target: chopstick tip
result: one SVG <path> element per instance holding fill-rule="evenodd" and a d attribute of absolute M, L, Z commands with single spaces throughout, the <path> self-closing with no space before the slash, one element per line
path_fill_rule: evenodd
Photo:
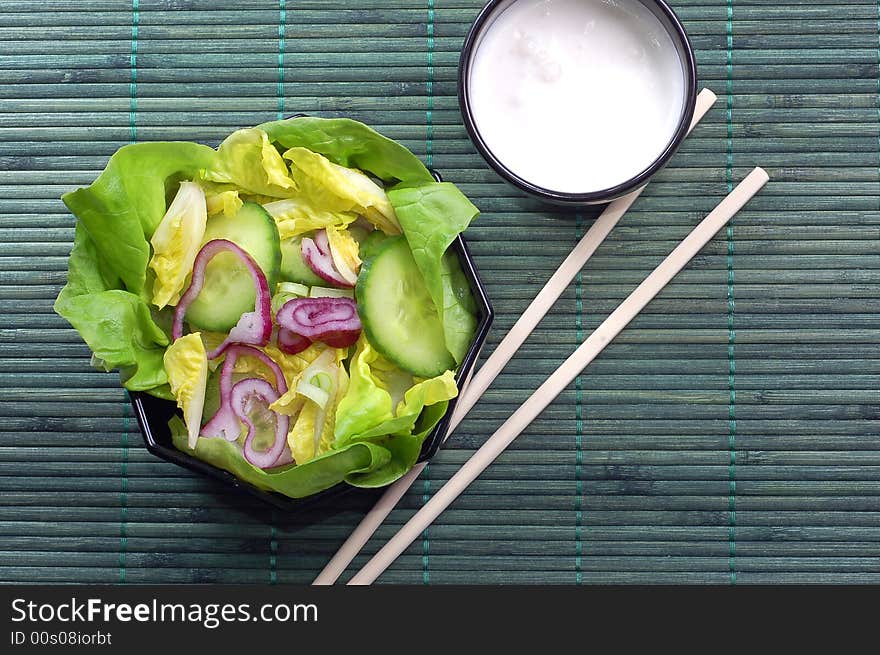
<path fill-rule="evenodd" d="M 707 102 L 714 103 L 717 99 L 717 95 L 711 90 L 707 88 L 703 88 L 698 95 L 706 99 Z"/>

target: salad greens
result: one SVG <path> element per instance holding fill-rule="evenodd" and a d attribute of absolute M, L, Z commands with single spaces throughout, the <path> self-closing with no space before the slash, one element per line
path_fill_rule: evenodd
<path fill-rule="evenodd" d="M 210 181 L 232 185 L 232 189 L 250 194 L 278 198 L 288 197 L 296 188 L 288 170 L 278 151 L 270 142 L 266 133 L 256 129 L 242 129 L 233 133 L 222 142 L 218 148 L 214 164 L 205 171 L 204 178 Z"/>
<path fill-rule="evenodd" d="M 165 217 L 153 233 L 150 240 L 154 254 L 148 265 L 156 277 L 153 287 L 152 302 L 158 309 L 177 304 L 187 277 L 191 271 L 205 231 L 207 216 L 207 205 L 205 191 L 195 182 L 180 182 L 180 189 L 167 211 Z"/>
<path fill-rule="evenodd" d="M 175 415 L 169 423 L 174 445 L 181 450 L 193 453 L 202 460 L 232 473 L 238 478 L 264 490 L 275 491 L 294 498 L 304 497 L 329 488 L 343 481 L 365 487 L 382 485 L 357 484 L 364 476 L 368 479 L 375 476 L 388 466 L 392 456 L 388 449 L 368 442 L 354 443 L 319 456 L 303 464 L 280 467 L 276 470 L 263 470 L 255 467 L 242 458 L 236 445 L 223 439 L 199 439 L 196 449 L 190 450 L 187 445 L 187 430 L 182 420 Z M 388 483 L 396 479 L 389 476 Z"/>
<path fill-rule="evenodd" d="M 153 319 L 150 309 L 143 298 L 122 288 L 114 288 L 103 271 L 113 266 L 100 258 L 96 245 L 89 235 L 83 223 L 77 223 L 74 246 L 69 259 L 68 281 L 55 302 L 55 310 L 76 328 L 93 352 L 94 356 L 106 370 L 119 369 L 126 389 L 135 390 L 148 390 L 161 397 L 168 398 L 167 378 L 162 361 L 164 350 L 171 340 Z"/>
<path fill-rule="evenodd" d="M 391 189 L 388 195 L 395 208 L 413 255 L 443 324 L 447 348 L 458 364 L 462 361 L 470 339 L 462 339 L 463 331 L 472 335 L 475 324 L 465 317 L 471 312 L 464 311 L 453 283 L 451 270 L 455 265 L 450 258 L 446 260 L 447 275 L 444 275 L 443 256 L 456 236 L 465 229 L 479 212 L 450 182 Z"/>
<path fill-rule="evenodd" d="M 111 288 L 119 288 L 123 285 L 130 293 L 139 294 L 144 290 L 150 250 L 147 240 L 153 233 L 165 214 L 167 185 L 176 187 L 175 181 L 194 178 L 202 169 L 211 168 L 216 152 L 209 147 L 193 143 L 147 143 L 124 146 L 111 157 L 104 171 L 89 187 L 65 194 L 62 199 L 92 239 L 106 281 Z"/>
<path fill-rule="evenodd" d="M 404 474 L 417 460 L 424 439 L 442 418 L 457 392 L 453 369 L 432 368 L 437 360 L 461 363 L 476 329 L 476 309 L 467 281 L 449 247 L 478 212 L 453 184 L 437 183 L 422 163 L 404 147 L 354 120 L 302 117 L 235 131 L 216 149 L 185 142 L 135 144 L 119 149 L 93 184 L 62 196 L 78 220 L 66 284 L 54 306 L 79 332 L 94 353 L 93 362 L 106 370 L 119 369 L 124 387 L 176 401 L 183 412 L 169 423 L 174 445 L 258 487 L 294 497 L 308 496 L 343 481 L 362 487 L 386 486 Z M 356 317 L 340 332 L 290 331 L 290 324 L 328 311 L 338 323 L 356 296 L 361 321 L 370 315 L 370 334 L 380 334 L 394 317 L 390 307 L 413 314 L 404 325 L 435 324 L 439 341 L 411 344 L 397 338 L 371 344 Z M 272 297 L 270 317 L 261 316 L 259 284 L 255 311 L 237 316 L 222 299 L 251 290 L 260 278 Z M 254 464 L 274 442 L 272 434 L 285 434 L 283 454 L 269 466 Z M 381 242 L 402 233 L 412 257 L 393 257 Z M 365 262 L 385 256 L 382 272 L 367 283 Z M 406 306 L 407 288 L 422 286 L 418 308 Z M 185 314 L 195 295 L 202 302 L 198 315 Z M 246 400 L 230 414 L 229 401 L 243 396 Z M 398 298 L 383 312 L 388 292 Z M 359 303 L 369 303 L 373 312 L 364 315 Z M 400 286 L 388 276 L 400 270 Z M 416 349 L 401 357 L 395 349 Z M 267 381 L 275 391 L 266 397 Z"/>
<path fill-rule="evenodd" d="M 407 149 L 398 143 L 378 133 L 362 123 L 349 119 L 336 119 L 330 120 L 308 117 L 303 117 L 292 120 L 282 120 L 262 124 L 257 127 L 267 133 L 271 141 L 279 144 L 285 148 L 302 147 L 325 156 L 331 161 L 338 165 L 367 172 L 390 185 L 401 183 L 405 186 L 420 186 L 433 183 L 434 179 L 426 167 Z"/>
<path fill-rule="evenodd" d="M 166 350 L 163 360 L 165 369 L 168 376 L 170 389 L 183 413 L 188 433 L 188 447 L 193 448 L 199 435 L 205 400 L 205 389 L 207 381 L 208 361 L 206 356 L 205 345 L 199 333 L 191 333 L 176 340 Z"/>

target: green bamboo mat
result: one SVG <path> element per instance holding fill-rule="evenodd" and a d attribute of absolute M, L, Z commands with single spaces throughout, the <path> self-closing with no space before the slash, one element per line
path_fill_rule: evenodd
<path fill-rule="evenodd" d="M 880 583 L 880 352 L 880 116 L 878 112 L 878 4 L 873 1 L 675 0 L 697 51 L 701 81 L 719 95 L 719 104 L 656 179 L 412 490 L 365 552 L 371 553 L 399 527 L 754 164 L 767 167 L 774 181 L 445 514 L 380 579 L 392 583 Z M 362 516 L 371 499 L 355 494 L 334 511 L 289 518 L 148 455 L 116 376 L 91 371 L 87 347 L 50 308 L 64 278 L 74 224 L 58 197 L 92 180 L 114 150 L 132 140 L 184 139 L 215 144 L 231 130 L 298 112 L 358 118 L 401 141 L 463 189 L 484 212 L 466 235 L 497 311 L 490 350 L 593 220 L 594 212 L 565 215 L 524 197 L 499 180 L 475 153 L 461 124 L 455 96 L 457 53 L 480 3 L 474 0 L 149 0 L 0 2 L 0 580 L 7 582 L 309 582 Z"/>

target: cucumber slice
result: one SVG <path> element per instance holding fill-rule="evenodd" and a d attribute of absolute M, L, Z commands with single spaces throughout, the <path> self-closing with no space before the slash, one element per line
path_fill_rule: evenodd
<path fill-rule="evenodd" d="M 223 252 L 214 257 L 206 267 L 205 282 L 200 294 L 187 310 L 186 319 L 195 328 L 212 331 L 225 332 L 234 327 L 242 314 L 253 310 L 255 306 L 255 288 L 250 274 L 240 259 L 230 252 Z M 266 276 L 270 289 L 274 288 L 278 277 L 280 261 L 279 237 L 275 221 L 258 203 L 246 202 L 234 216 L 228 217 L 224 214 L 217 214 L 207 221 L 204 242 L 220 238 L 234 242 L 251 255 Z"/>
<path fill-rule="evenodd" d="M 285 239 L 281 241 L 281 261 L 280 276 L 283 281 L 300 283 L 308 286 L 323 285 L 327 283 L 309 267 L 302 257 L 301 244 L 303 235 Z"/>
<path fill-rule="evenodd" d="M 391 237 L 384 241 L 362 268 L 355 289 L 359 313 L 368 341 L 387 359 L 415 375 L 428 378 L 436 376 L 455 367 L 455 361 L 446 348 L 442 324 L 404 237 Z"/>

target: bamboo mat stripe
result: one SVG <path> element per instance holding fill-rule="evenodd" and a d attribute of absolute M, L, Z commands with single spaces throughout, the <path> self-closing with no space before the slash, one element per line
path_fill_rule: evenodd
<path fill-rule="evenodd" d="M 734 321 L 735 310 L 734 229 L 736 222 L 735 217 L 726 225 L 727 255 L 726 263 L 727 273 L 728 384 L 729 399 L 728 404 L 728 443 L 729 457 L 728 478 L 729 482 L 728 501 L 728 564 L 730 583 L 736 585 L 736 414 L 736 335 Z M 725 175 L 728 193 L 733 190 L 734 182 L 732 173 L 734 161 L 733 144 L 733 0 L 727 0 L 726 35 L 726 116 L 727 126 Z"/>
<path fill-rule="evenodd" d="M 123 421 L 121 443 L 122 452 L 120 505 L 121 509 L 120 526 L 119 583 L 126 583 L 126 573 L 128 542 L 127 531 L 128 479 L 129 437 L 130 421 L 127 403 L 123 403 Z M 129 141 L 134 144 L 137 140 L 137 64 L 139 13 L 138 0 L 132 0 L 131 21 L 131 43 L 129 91 L 130 95 L 129 116 Z"/>
<path fill-rule="evenodd" d="M 717 93 L 720 101 L 625 217 L 356 561 L 358 567 L 403 524 L 752 166 L 766 166 L 773 181 L 380 579 L 386 583 L 729 584 L 879 583 L 880 566 L 880 4 L 873 0 L 673 0 L 696 50 L 701 83 Z M 144 582 L 305 583 L 311 580 L 368 509 L 373 496 L 353 493 L 332 507 L 287 517 L 150 456 L 116 377 L 90 370 L 88 349 L 51 307 L 64 279 L 74 225 L 59 196 L 94 179 L 115 149 L 130 142 L 179 139 L 216 144 L 233 129 L 298 113 L 359 118 L 400 141 L 466 192 L 483 212 L 466 236 L 498 314 L 485 353 L 492 350 L 593 220 L 597 211 L 564 212 L 542 205 L 501 182 L 474 150 L 461 123 L 456 99 L 457 55 L 480 0 L 104 0 L 28 3 L 0 0 L 0 582 Z"/>
<path fill-rule="evenodd" d="M 579 585 L 583 583 L 583 531 L 584 527 L 582 466 L 583 462 L 583 422 L 584 418 L 583 395 L 583 375 L 578 375 L 575 380 L 575 497 L 574 501 L 575 521 L 575 583 Z M 579 271 L 575 279 L 575 307 L 576 311 L 575 334 L 577 342 L 582 342 L 585 337 L 583 326 L 583 271 Z M 581 212 L 577 212 L 575 217 L 576 229 L 576 237 L 578 241 L 584 236 L 585 232 L 583 224 L 584 220 Z"/>

